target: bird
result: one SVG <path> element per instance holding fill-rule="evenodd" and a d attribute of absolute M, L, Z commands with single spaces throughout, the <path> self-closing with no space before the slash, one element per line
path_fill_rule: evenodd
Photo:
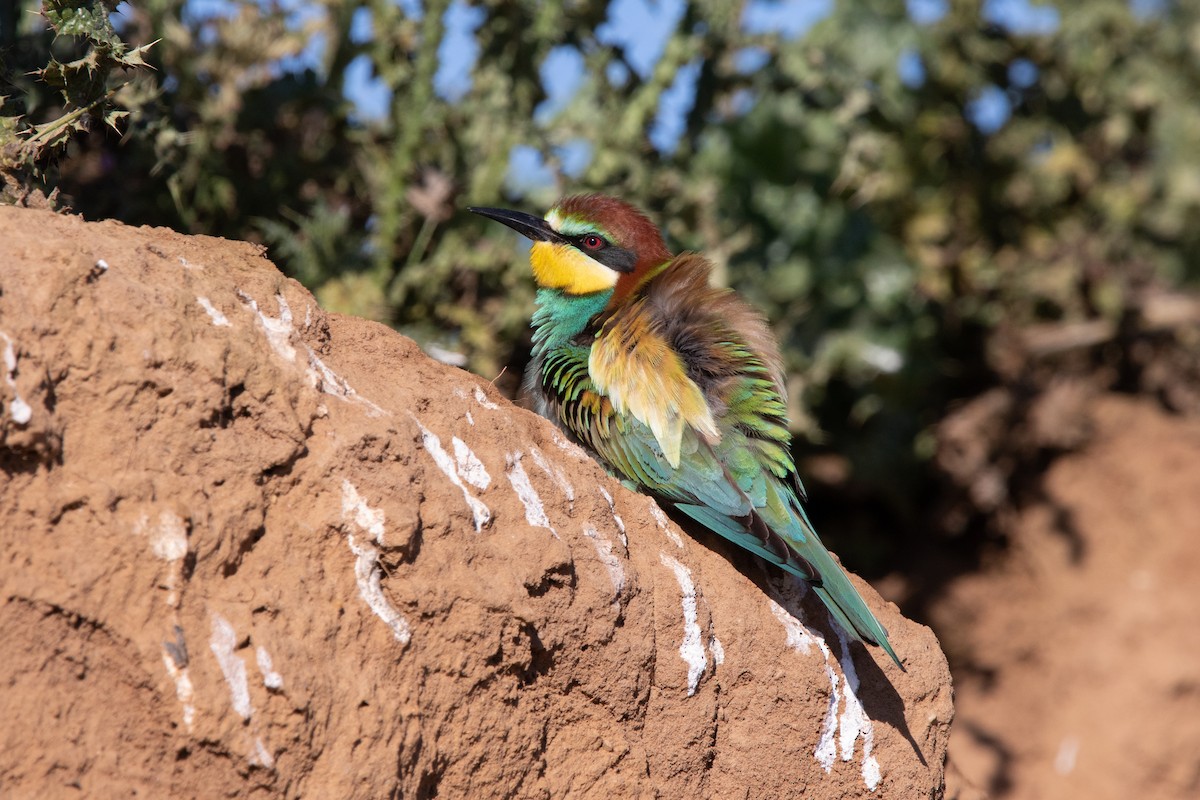
<path fill-rule="evenodd" d="M 711 286 L 712 262 L 698 253 L 671 254 L 658 227 L 638 207 L 605 194 L 581 194 L 564 197 L 541 218 L 523 211 L 473 206 L 469 211 L 504 224 L 531 240 L 530 263 L 537 288 L 532 324 L 532 352 L 525 383 L 537 409 L 618 477 L 703 526 L 809 583 L 838 624 L 855 639 L 881 647 L 903 671 L 903 667 L 885 631 L 818 536 L 803 506 L 807 498 L 791 454 L 784 373 L 778 345 L 764 317 L 731 289 Z"/>

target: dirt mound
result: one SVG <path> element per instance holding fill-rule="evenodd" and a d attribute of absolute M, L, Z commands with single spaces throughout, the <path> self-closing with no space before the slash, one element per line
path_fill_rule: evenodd
<path fill-rule="evenodd" d="M 688 539 L 645 498 L 624 490 L 544 421 L 504 402 L 483 380 L 427 359 L 412 342 L 377 324 L 328 314 L 249 245 L 0 207 L 0 627 L 6 639 L 0 666 L 0 793 L 5 797 L 98 796 L 523 797 L 933 797 L 939 795 L 951 712 L 950 677 L 935 638 L 858 582 L 907 664 L 902 674 L 881 653 L 840 640 L 813 599 L 710 538 Z"/>
<path fill-rule="evenodd" d="M 1056 460 L 1044 482 L 1045 501 L 1024 511 L 1013 532 L 1011 551 L 983 574 L 962 579 L 935 612 L 935 622 L 956 660 L 957 717 L 951 746 L 950 797 L 1057 798 L 1177 800 L 1200 797 L 1200 585 L 1200 420 L 1169 416 L 1152 402 L 1109 396 L 1095 403 L 1089 415 L 1095 434 L 1085 451 Z"/>

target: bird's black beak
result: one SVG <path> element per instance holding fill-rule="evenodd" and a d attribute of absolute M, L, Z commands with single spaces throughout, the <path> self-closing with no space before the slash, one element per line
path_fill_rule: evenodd
<path fill-rule="evenodd" d="M 533 215 L 518 211 L 494 208 L 469 207 L 469 211 L 500 222 L 515 230 L 535 242 L 542 241 L 569 245 L 570 241 L 552 229 L 546 221 Z"/>

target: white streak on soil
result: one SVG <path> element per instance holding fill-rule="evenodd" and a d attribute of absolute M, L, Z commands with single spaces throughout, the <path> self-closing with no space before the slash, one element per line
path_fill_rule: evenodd
<path fill-rule="evenodd" d="M 408 622 L 391 604 L 382 590 L 382 570 L 379 564 L 379 551 L 371 544 L 358 542 L 354 534 L 350 532 L 347 537 L 348 545 L 356 557 L 355 576 L 361 598 L 368 606 L 392 631 L 395 639 L 406 646 L 412 637 Z M 384 516 L 381 510 L 371 508 L 363 501 L 356 488 L 347 480 L 343 480 L 343 496 L 342 500 L 343 520 L 366 532 L 375 543 L 382 544 L 384 536 Z"/>
<path fill-rule="evenodd" d="M 357 489 L 349 480 L 343 479 L 342 488 L 342 514 L 344 520 L 351 521 L 360 528 L 368 533 L 377 544 L 383 545 L 385 533 L 385 515 L 382 509 L 372 508 L 359 493 Z"/>
<path fill-rule="evenodd" d="M 292 311 L 282 293 L 276 293 L 275 298 L 280 310 L 279 318 L 270 317 L 260 310 L 256 301 L 238 288 L 237 294 L 256 315 L 272 347 L 279 356 L 288 362 L 297 363 L 297 352 L 291 341 L 294 332 Z M 361 396 L 347 381 L 327 366 L 309 346 L 305 343 L 306 361 L 304 367 L 310 384 L 323 393 L 338 397 L 348 402 L 355 402 L 367 407 L 369 416 L 384 416 L 388 413 L 374 403 Z"/>
<path fill-rule="evenodd" d="M 613 542 L 605 537 L 592 526 L 588 525 L 583 528 L 584 535 L 592 541 L 598 557 L 608 573 L 614 590 L 614 596 L 619 595 L 624 587 L 625 583 L 625 577 L 619 558 L 613 551 Z"/>
<path fill-rule="evenodd" d="M 274 768 L 274 760 L 264 744 L 261 737 L 256 737 L 254 741 L 254 748 L 249 758 L 250 764 L 270 769 Z"/>
<path fill-rule="evenodd" d="M 680 588 L 682 596 L 681 600 L 684 620 L 684 637 L 679 649 L 680 656 L 688 666 L 688 696 L 695 695 L 699 682 L 707 666 L 707 657 L 703 643 L 697 615 L 697 592 L 690 571 L 681 562 L 670 556 L 660 553 L 661 563 L 673 571 Z"/>
<path fill-rule="evenodd" d="M 207 297 L 201 296 L 197 296 L 197 301 L 210 317 L 214 326 L 221 327 L 232 327 L 232 323 L 228 319 L 220 310 L 215 307 Z"/>
<path fill-rule="evenodd" d="M 710 634 L 709 647 L 709 652 L 713 655 L 714 664 L 718 666 L 723 664 L 725 657 L 723 645 L 715 635 Z"/>
<path fill-rule="evenodd" d="M 544 472 L 556 483 L 567 499 L 569 503 L 574 503 L 575 495 L 573 486 L 562 469 L 548 460 L 537 447 L 533 445 L 530 449 L 530 455 L 539 468 Z"/>
<path fill-rule="evenodd" d="M 221 669 L 230 690 L 232 708 L 245 720 L 249 720 L 253 711 L 251 704 L 245 663 L 241 657 L 236 655 L 237 641 L 236 633 L 231 623 L 218 613 L 212 611 L 210 620 L 212 633 L 210 639 L 210 647 Z"/>
<path fill-rule="evenodd" d="M 475 529 L 478 533 L 491 519 L 491 512 L 485 504 L 473 496 L 459 477 L 455 463 L 449 454 L 444 450 L 438 437 L 426 428 L 413 416 L 413 420 L 421 431 L 423 447 L 430 455 L 438 467 L 463 493 L 466 502 L 472 513 Z"/>
<path fill-rule="evenodd" d="M 628 539 L 624 522 L 620 515 L 616 513 L 614 497 L 602 486 L 599 486 L 598 489 L 608 504 L 620 537 L 623 544 L 627 549 L 628 546 Z"/>
<path fill-rule="evenodd" d="M 476 386 L 474 389 L 474 397 L 479 404 L 486 409 L 493 410 L 499 410 L 499 405 L 489 400 L 486 395 L 480 387 Z"/>
<path fill-rule="evenodd" d="M 483 464 L 466 443 L 457 437 L 452 437 L 452 442 L 458 474 L 463 480 L 481 490 L 486 490 L 490 484 L 491 480 L 490 476 Z"/>
<path fill-rule="evenodd" d="M 271 656 L 264 646 L 260 645 L 256 647 L 256 661 L 263 678 L 264 686 L 272 690 L 280 690 L 283 686 L 283 679 L 279 672 L 274 670 Z"/>
<path fill-rule="evenodd" d="M 518 451 L 506 455 L 506 473 L 510 483 L 524 507 L 526 520 L 531 526 L 547 528 L 557 538 L 561 538 L 551 524 L 539 495 L 532 485 L 528 476 L 521 463 L 522 453 Z"/>
<path fill-rule="evenodd" d="M 396 640 L 404 646 L 412 639 L 408 621 L 390 604 L 381 587 L 382 570 L 379 565 L 379 551 L 371 545 L 358 543 L 351 533 L 348 537 L 348 544 L 352 552 L 356 555 L 355 574 L 360 595 L 369 608 L 391 629 Z"/>
<path fill-rule="evenodd" d="M 268 317 L 258 306 L 257 301 L 238 288 L 237 293 L 242 300 L 255 314 L 267 337 L 269 343 L 278 355 L 286 361 L 295 363 L 296 357 L 296 352 L 290 341 L 293 329 L 290 308 L 282 294 L 276 294 L 276 300 L 280 310 L 279 318 Z"/>
<path fill-rule="evenodd" d="M 856 739 L 862 737 L 862 774 L 865 785 L 872 793 L 878 786 L 881 779 L 881 771 L 877 759 L 873 756 L 874 738 L 874 730 L 873 725 L 857 695 L 860 684 L 850 652 L 848 636 L 839 626 L 836 630 L 841 647 L 841 656 L 839 660 L 843 671 L 845 704 L 840 720 L 841 730 L 841 756 L 843 761 L 849 761 L 853 757 Z"/>
<path fill-rule="evenodd" d="M 183 708 L 183 721 L 186 731 L 192 732 L 196 712 L 194 702 L 194 687 L 189 675 L 187 666 L 178 666 L 168 651 L 164 647 L 163 663 L 176 688 L 177 697 Z"/>
<path fill-rule="evenodd" d="M 831 771 L 840 751 L 841 759 L 846 762 L 853 758 L 856 743 L 860 737 L 863 743 L 861 773 L 868 791 L 875 791 L 881 782 L 881 768 L 874 754 L 874 727 L 857 695 L 860 683 L 850 652 L 847 634 L 835 625 L 842 657 L 836 659 L 823 636 L 807 629 L 798 617 L 806 585 L 798 579 L 787 579 L 777 583 L 780 598 L 789 608 L 784 607 L 773 600 L 769 600 L 771 611 L 785 628 L 786 646 L 804 655 L 811 654 L 814 643 L 822 654 L 826 676 L 830 683 L 830 699 L 814 756 L 825 772 Z M 841 667 L 841 677 L 834 668 L 835 663 Z"/>
<path fill-rule="evenodd" d="M 670 526 L 670 522 L 667 516 L 653 499 L 648 499 L 648 507 L 658 526 L 663 533 L 680 549 L 684 549 L 684 543 L 680 537 Z"/>
<path fill-rule="evenodd" d="M 27 425 L 32 417 L 32 409 L 17 391 L 15 376 L 17 365 L 17 360 L 13 340 L 5 333 L 0 330 L 0 338 L 4 339 L 6 344 L 4 350 L 3 359 L 6 375 L 5 380 L 7 384 L 13 391 L 13 399 L 9 405 L 10 416 L 17 425 Z"/>

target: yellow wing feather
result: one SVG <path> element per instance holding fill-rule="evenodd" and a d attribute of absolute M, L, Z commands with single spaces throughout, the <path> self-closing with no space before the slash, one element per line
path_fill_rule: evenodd
<path fill-rule="evenodd" d="M 631 415 L 650 429 L 672 468 L 679 467 L 685 425 L 689 426 L 713 445 L 721 439 L 720 432 L 701 389 L 688 376 L 681 360 L 668 343 L 655 333 L 648 314 L 638 301 L 604 325 L 592 347 L 589 358 L 589 372 L 596 389 L 606 395 L 618 413 Z"/>

